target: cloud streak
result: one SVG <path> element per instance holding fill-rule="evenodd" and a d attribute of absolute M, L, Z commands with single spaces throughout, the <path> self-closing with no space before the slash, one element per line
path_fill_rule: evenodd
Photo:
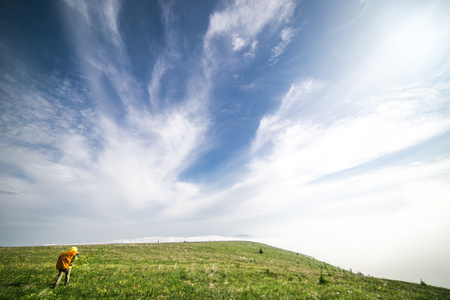
<path fill-rule="evenodd" d="M 267 29 L 269 32 L 278 31 L 281 26 L 282 30 L 282 42 L 289 43 L 286 41 L 290 38 L 289 29 L 284 27 L 291 22 L 291 17 L 295 7 L 295 3 L 289 0 L 283 1 L 262 1 L 257 3 L 252 1 L 239 0 L 232 3 L 222 10 L 211 15 L 209 26 L 204 39 L 204 49 L 206 65 L 213 68 L 217 68 L 219 64 L 223 63 L 223 59 L 227 57 L 232 57 L 236 53 L 244 52 L 244 57 L 253 57 L 258 43 L 258 39 L 262 32 Z"/>
<path fill-rule="evenodd" d="M 152 93 L 148 99 L 140 84 L 132 76 L 129 67 L 129 60 L 118 25 L 120 2 L 102 2 L 92 5 L 83 2 L 77 5 L 68 1 L 67 14 L 68 29 L 78 53 L 83 78 L 88 78 L 90 93 L 68 86 L 55 95 L 28 88 L 25 92 L 18 89 L 8 91 L 17 101 L 4 122 L 11 128 L 3 140 L 2 154 L 10 159 L 11 172 L 3 175 L 3 182 L 10 199 L 26 196 L 18 205 L 22 207 L 30 207 L 22 213 L 29 216 L 35 207 L 42 207 L 44 199 L 38 200 L 46 195 L 46 206 L 52 206 L 58 203 L 75 204 L 82 207 L 74 210 L 85 212 L 90 211 L 115 218 L 131 210 L 152 207 L 153 216 L 174 204 L 189 198 L 196 194 L 198 188 L 192 184 L 181 182 L 177 178 L 181 172 L 193 162 L 208 126 L 208 119 L 199 103 L 204 103 L 207 92 L 203 86 L 199 91 L 188 90 L 184 99 L 177 99 L 177 106 L 167 105 L 158 108 L 155 103 L 160 102 L 157 87 L 168 65 L 157 64 L 150 84 Z M 59 99 L 76 101 L 82 98 L 80 106 L 63 104 Z M 48 218 L 56 218 L 66 213 L 53 211 L 48 213 Z M 55 79 L 54 86 L 60 86 L 61 82 Z M 166 58 L 162 56 L 159 62 L 164 62 Z M 94 105 L 86 104 L 93 99 Z M 145 102 L 155 104 L 148 107 Z M 16 173 L 22 174 L 18 179 Z M 11 219 L 5 215 L 5 220 Z"/>

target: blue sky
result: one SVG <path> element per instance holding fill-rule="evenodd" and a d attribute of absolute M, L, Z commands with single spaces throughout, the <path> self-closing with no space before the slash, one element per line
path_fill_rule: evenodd
<path fill-rule="evenodd" d="M 304 253 L 338 266 L 378 276 L 450 287 L 449 238 L 450 184 L 450 2 L 444 1 L 295 1 L 62 1 L 1 1 L 0 26 L 0 209 L 0 245 L 27 245 L 101 243 L 116 241 L 151 241 L 156 238 L 231 237 L 244 234 L 279 247 Z"/>

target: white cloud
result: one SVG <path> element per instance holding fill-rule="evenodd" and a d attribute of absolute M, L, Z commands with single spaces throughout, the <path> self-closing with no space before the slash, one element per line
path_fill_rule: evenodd
<path fill-rule="evenodd" d="M 188 82 L 184 98 L 175 100 L 176 104 L 160 106 L 159 84 L 175 55 L 162 56 L 155 66 L 152 79 L 148 87 L 153 110 L 145 108 L 142 88 L 129 71 L 128 59 L 118 25 L 120 3 L 111 1 L 98 4 L 74 6 L 69 1 L 66 13 L 68 33 L 78 51 L 83 78 L 87 78 L 90 85 L 88 92 L 69 85 L 60 90 L 58 96 L 28 88 L 25 93 L 18 87 L 10 91 L 10 95 L 19 99 L 9 116 L 8 147 L 2 147 L 2 157 L 7 158 L 11 171 L 3 175 L 2 182 L 6 182 L 5 191 L 13 193 L 8 196 L 17 200 L 14 205 L 35 207 L 45 199 L 46 205 L 76 201 L 79 206 L 73 210 L 107 218 L 120 215 L 137 209 L 152 208 L 151 213 L 154 217 L 169 207 L 188 207 L 185 203 L 198 193 L 198 187 L 194 184 L 179 181 L 178 176 L 194 161 L 201 146 L 205 146 L 204 135 L 209 125 L 208 118 L 202 105 L 207 98 L 209 84 L 196 84 L 200 80 L 193 70 L 192 82 Z M 80 109 L 64 103 L 74 96 L 78 99 L 89 99 L 93 106 Z M 52 209 L 48 214 L 49 219 L 62 216 Z M 29 216 L 33 212 L 23 209 L 22 218 Z M 119 117 L 113 114 L 118 110 L 122 113 Z M 169 209 L 165 216 L 173 218 Z M 34 196 L 25 200 L 23 194 Z M 175 99 L 163 99 L 170 103 Z M 174 47 L 168 38 L 169 47 Z M 46 91 L 53 91 L 48 85 Z M 68 215 L 70 211 L 61 213 Z M 57 87 L 59 82 L 53 82 Z M 4 208 L 10 204 L 4 203 Z M 168 36 L 175 37 L 168 32 Z"/>
<path fill-rule="evenodd" d="M 65 3 L 70 6 L 71 9 L 75 9 L 76 10 L 81 14 L 88 24 L 90 23 L 90 19 L 88 9 L 89 11 L 89 7 L 86 3 L 86 1 L 79 1 L 69 0 L 65 0 Z"/>
<path fill-rule="evenodd" d="M 295 29 L 291 27 L 285 27 L 287 28 L 283 28 L 280 34 L 280 41 L 272 50 L 273 55 L 270 57 L 269 61 L 273 61 L 274 60 L 284 52 L 287 46 L 288 46 L 295 36 L 298 30 Z"/>
<path fill-rule="evenodd" d="M 244 56 L 252 56 L 256 48 L 258 36 L 266 26 L 272 26 L 277 28 L 290 22 L 290 18 L 295 7 L 294 2 L 289 0 L 277 1 L 256 1 L 238 0 L 219 11 L 211 15 L 208 30 L 205 36 L 204 45 L 204 51 L 208 65 L 219 59 L 220 55 L 217 55 L 216 43 L 220 41 L 224 42 L 228 47 L 234 51 L 239 51 L 246 49 Z"/>
<path fill-rule="evenodd" d="M 445 95 L 447 85 L 432 79 L 403 86 L 396 86 L 374 96 L 368 96 L 351 107 L 350 114 L 333 119 L 328 118 L 330 112 L 325 109 L 322 113 L 327 117 L 321 118 L 321 113 L 309 114 L 311 110 L 316 111 L 321 105 L 322 97 L 327 99 L 331 84 L 309 79 L 293 84 L 281 101 L 279 109 L 262 119 L 250 151 L 250 159 L 245 172 L 240 174 L 236 184 L 211 198 L 211 205 L 227 205 L 228 212 L 222 218 L 230 221 L 257 220 L 261 218 L 270 218 L 272 223 L 278 216 L 297 209 L 302 217 L 306 216 L 304 212 L 333 202 L 339 205 L 351 202 L 340 202 L 346 199 L 367 199 L 368 211 L 372 205 L 382 211 L 389 209 L 390 203 L 398 204 L 402 196 L 398 189 L 390 187 L 383 195 L 380 191 L 385 190 L 384 185 L 393 184 L 396 180 L 385 175 L 375 178 L 357 176 L 358 182 L 348 185 L 346 181 L 330 182 L 325 185 L 311 184 L 329 174 L 334 174 L 360 166 L 400 151 L 406 151 L 411 148 L 450 130 L 450 123 L 447 118 L 448 102 Z M 400 178 L 398 185 L 419 179 L 418 173 L 414 173 L 416 179 L 407 177 L 408 172 L 405 168 L 401 174 L 395 174 Z M 346 210 L 334 209 L 337 217 Z M 361 173 L 373 171 L 367 166 Z M 340 103 L 342 99 L 336 98 L 334 103 Z M 437 167 L 446 167 L 443 161 Z M 333 208 L 328 213 L 333 214 Z"/>
<path fill-rule="evenodd" d="M 211 17 L 210 24 L 206 37 L 207 39 L 213 36 L 222 34 L 226 35 L 236 33 L 242 33 L 243 36 L 248 37 L 255 36 L 269 23 L 284 23 L 289 20 L 290 17 L 295 6 L 293 2 L 289 1 L 269 1 L 257 2 L 242 0 L 238 0 L 222 11 L 214 13 Z"/>
<path fill-rule="evenodd" d="M 177 198 L 187 199 L 195 194 L 196 187 L 178 181 L 177 177 L 190 163 L 195 156 L 193 154 L 198 145 L 202 143 L 202 134 L 205 130 L 204 125 L 186 115 L 187 110 L 180 109 L 161 115 L 142 114 L 133 116 L 132 127 L 119 126 L 106 120 L 107 124 L 102 126 L 104 128 L 105 150 L 98 159 L 99 170 L 104 178 L 108 178 L 110 186 L 117 190 L 117 194 L 136 205 L 141 207 L 151 203 L 157 203 L 168 207 Z"/>
<path fill-rule="evenodd" d="M 311 101 L 311 96 L 319 92 L 323 87 L 324 84 L 310 79 L 297 84 L 293 84 L 281 103 L 280 107 L 276 113 L 264 117 L 260 123 L 255 140 L 253 143 L 252 148 L 253 152 L 256 152 L 266 145 L 267 142 L 275 143 L 279 133 L 292 126 L 296 123 L 300 123 L 299 116 L 300 118 L 300 111 L 308 101 Z"/>
<path fill-rule="evenodd" d="M 164 75 L 168 69 L 168 67 L 163 58 L 159 58 L 155 64 L 153 68 L 152 76 L 151 81 L 148 87 L 149 97 L 150 95 L 150 101 L 154 109 L 158 109 L 160 102 L 160 83 Z"/>
<path fill-rule="evenodd" d="M 233 40 L 232 45 L 233 43 L 233 49 L 234 51 L 238 51 L 240 50 L 248 44 L 249 43 L 245 40 L 236 35 L 233 35 Z"/>
<path fill-rule="evenodd" d="M 446 100 L 439 86 L 425 87 L 427 88 L 407 86 L 401 89 L 395 89 L 378 98 L 373 98 L 365 104 L 360 104 L 359 110 L 356 114 L 331 122 L 323 123 L 313 117 L 300 113 L 306 102 L 316 101 L 324 94 L 319 92 L 323 84 L 307 80 L 293 86 L 284 98 L 278 111 L 262 119 L 253 146 L 254 151 L 262 149 L 269 141 L 272 148 L 271 154 L 258 159 L 256 165 L 265 160 L 264 166 L 255 173 L 268 172 L 266 167 L 281 168 L 280 173 L 287 177 L 297 174 L 309 174 L 312 178 L 350 168 L 375 159 L 384 155 L 411 147 L 450 129 L 450 123 L 447 119 L 446 114 L 436 110 L 446 104 Z"/>
<path fill-rule="evenodd" d="M 249 57 L 253 58 L 255 55 L 256 48 L 258 44 L 258 41 L 253 41 L 250 48 L 249 49 L 244 55 L 244 57 Z"/>
<path fill-rule="evenodd" d="M 99 8 L 104 12 L 105 19 L 104 24 L 106 24 L 106 27 L 113 39 L 112 39 L 116 45 L 122 43 L 122 39 L 121 39 L 118 27 L 118 14 L 120 10 L 121 1 L 105 1 L 103 7 Z"/>

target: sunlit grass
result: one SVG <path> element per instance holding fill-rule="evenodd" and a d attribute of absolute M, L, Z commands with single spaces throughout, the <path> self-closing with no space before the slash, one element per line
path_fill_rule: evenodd
<path fill-rule="evenodd" d="M 89 298 L 94 299 L 108 298 L 157 299 L 200 299 L 204 298 L 225 299 L 415 299 L 450 299 L 450 290 L 424 285 L 362 276 L 324 263 L 307 256 L 252 242 L 206 242 L 196 243 L 93 245 L 78 246 L 80 257 L 73 265 L 70 284 L 66 286 L 62 285 L 55 290 L 51 288 L 57 274 L 55 267 L 56 259 L 61 252 L 67 251 L 68 246 L 0 248 L 0 299 L 24 298 L 71 299 Z"/>

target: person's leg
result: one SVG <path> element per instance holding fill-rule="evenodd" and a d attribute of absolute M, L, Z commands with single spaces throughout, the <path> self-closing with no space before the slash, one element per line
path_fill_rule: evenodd
<path fill-rule="evenodd" d="M 66 271 L 65 284 L 66 285 L 69 283 L 71 268 L 70 266 Z"/>
<path fill-rule="evenodd" d="M 58 273 L 54 287 L 55 288 L 57 288 L 59 284 L 63 274 L 64 273 L 63 270 L 59 270 L 59 273 Z"/>

